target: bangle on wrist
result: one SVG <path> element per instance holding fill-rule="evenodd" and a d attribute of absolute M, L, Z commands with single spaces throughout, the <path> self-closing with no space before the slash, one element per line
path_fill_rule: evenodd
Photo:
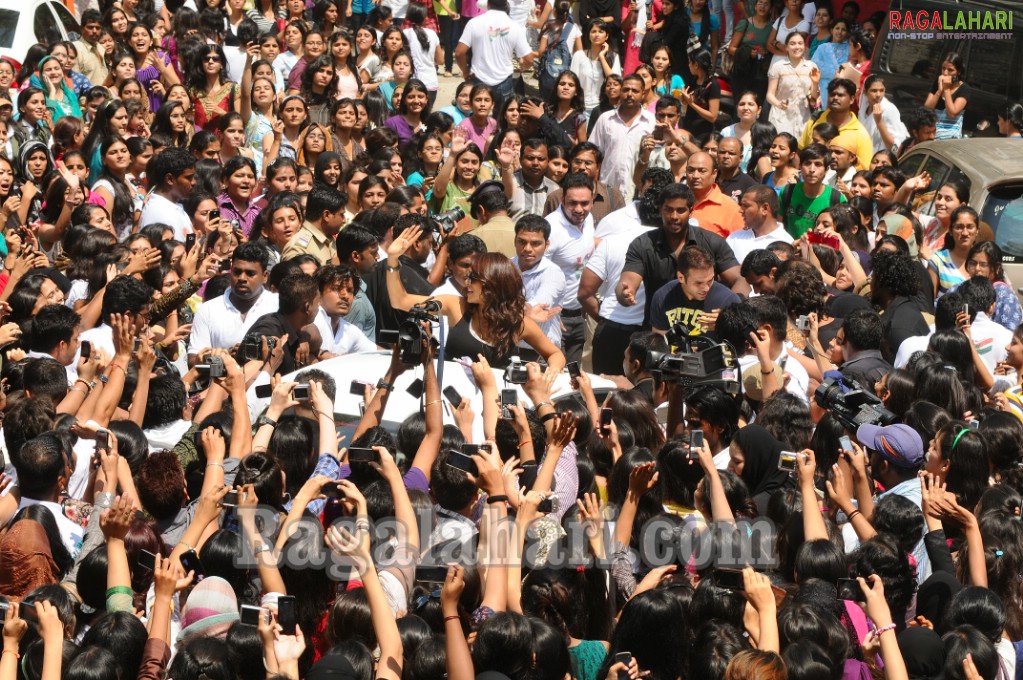
<path fill-rule="evenodd" d="M 460 620 L 460 616 L 456 614 L 457 615 L 449 615 L 444 617 L 444 621 L 446 622 L 454 620 Z"/>
<path fill-rule="evenodd" d="M 527 440 L 521 442 L 517 445 L 517 449 L 521 450 L 524 446 L 533 444 L 531 439 L 527 439 Z"/>

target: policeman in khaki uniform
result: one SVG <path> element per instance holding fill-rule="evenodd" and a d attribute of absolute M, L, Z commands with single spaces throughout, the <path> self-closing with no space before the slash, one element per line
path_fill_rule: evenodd
<path fill-rule="evenodd" d="M 287 243 L 282 253 L 282 261 L 304 254 L 309 254 L 315 257 L 322 266 L 337 261 L 335 238 L 344 223 L 345 197 L 333 188 L 315 184 L 307 199 L 306 220 L 301 228 Z M 274 213 L 272 203 L 267 209 L 271 221 Z"/>

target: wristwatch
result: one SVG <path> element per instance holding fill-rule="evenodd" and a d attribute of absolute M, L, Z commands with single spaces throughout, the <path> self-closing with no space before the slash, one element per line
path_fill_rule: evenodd
<path fill-rule="evenodd" d="M 383 379 L 379 379 L 376 385 L 376 389 L 386 389 L 394 392 L 394 384 L 385 382 Z"/>
<path fill-rule="evenodd" d="M 278 423 L 274 420 L 270 418 L 265 415 L 261 415 L 257 420 L 256 424 L 258 428 L 264 425 L 269 425 L 276 430 Z"/>

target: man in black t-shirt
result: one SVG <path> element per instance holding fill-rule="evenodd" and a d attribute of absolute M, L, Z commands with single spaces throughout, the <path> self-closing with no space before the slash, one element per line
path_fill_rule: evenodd
<path fill-rule="evenodd" d="M 679 335 L 700 335 L 714 330 L 718 312 L 723 306 L 740 301 L 739 297 L 725 286 L 715 281 L 715 260 L 709 252 L 698 246 L 691 245 L 684 248 L 677 258 L 677 281 L 667 283 L 653 294 L 650 317 L 653 330 L 662 334 L 676 328 Z"/>

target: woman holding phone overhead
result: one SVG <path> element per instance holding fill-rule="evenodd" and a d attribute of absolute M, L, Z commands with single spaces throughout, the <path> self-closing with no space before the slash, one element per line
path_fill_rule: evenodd
<path fill-rule="evenodd" d="M 445 347 L 445 354 L 452 358 L 484 356 L 492 367 L 500 367 L 508 363 L 519 342 L 523 341 L 548 362 L 548 371 L 558 373 L 565 365 L 565 356 L 543 333 L 535 322 L 525 317 L 525 301 L 521 277 L 517 269 L 505 255 L 488 252 L 477 257 L 466 280 L 464 297 L 442 295 L 432 299 L 440 303 L 442 313 L 448 321 L 449 329 Z M 396 237 L 387 249 L 386 280 L 391 305 L 394 309 L 407 310 L 432 298 L 425 296 L 408 294 L 399 273 L 402 264 L 399 259 L 414 244 L 418 243 L 422 233 L 421 226 L 412 226 Z"/>

